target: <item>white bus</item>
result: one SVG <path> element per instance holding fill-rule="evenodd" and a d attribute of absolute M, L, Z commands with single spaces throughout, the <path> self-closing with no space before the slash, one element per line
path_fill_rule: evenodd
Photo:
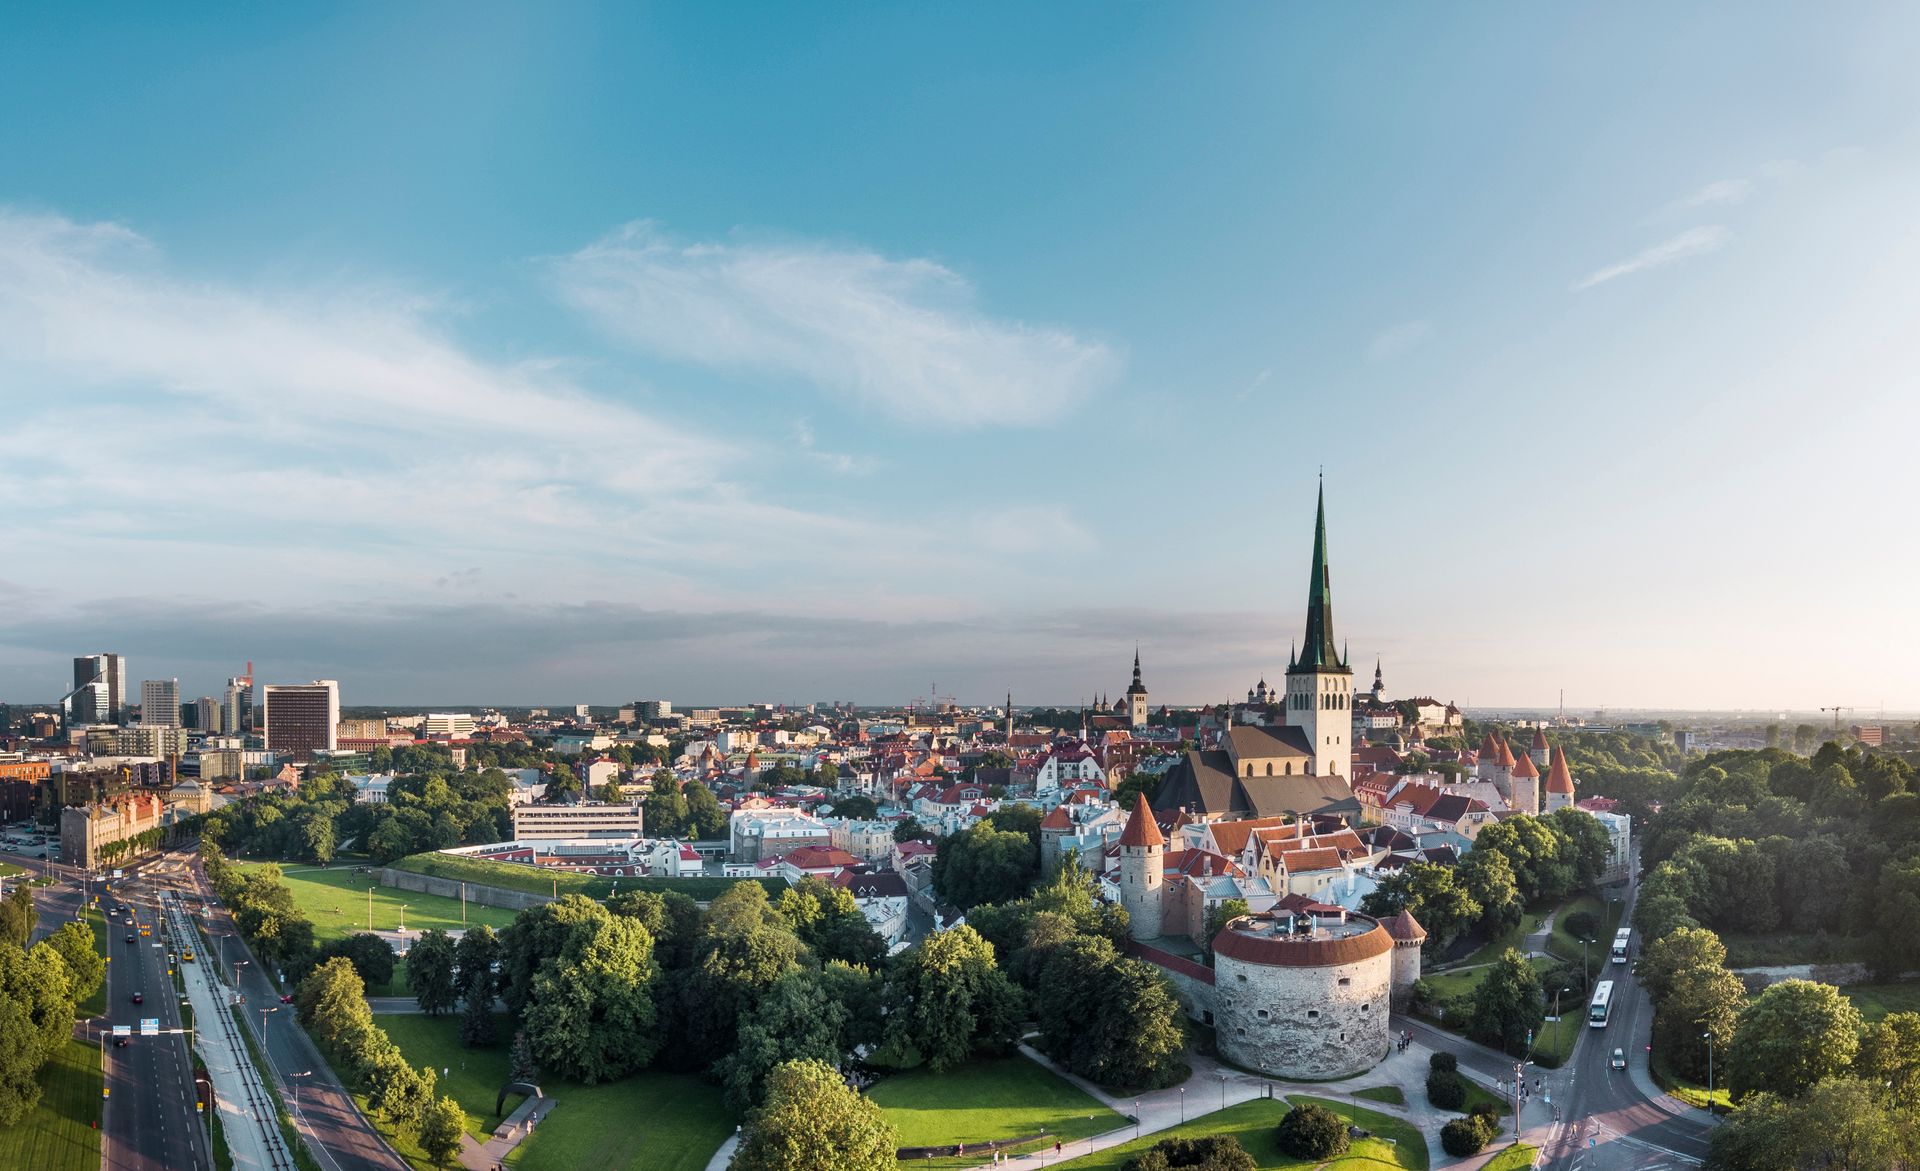
<path fill-rule="evenodd" d="M 1613 981 L 1598 982 L 1589 1009 L 1589 1024 L 1591 1028 L 1604 1028 L 1607 1024 L 1610 1016 Z"/>
<path fill-rule="evenodd" d="M 1623 927 L 1616 932 L 1612 946 L 1611 961 L 1616 964 L 1623 964 L 1627 962 L 1631 932 L 1631 928 Z"/>

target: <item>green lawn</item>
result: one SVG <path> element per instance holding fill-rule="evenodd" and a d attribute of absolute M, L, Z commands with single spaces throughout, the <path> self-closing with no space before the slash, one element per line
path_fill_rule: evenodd
<path fill-rule="evenodd" d="M 372 924 L 378 930 L 395 930 L 403 921 L 410 934 L 428 928 L 459 930 L 462 926 L 461 901 L 377 884 L 375 876 L 356 874 L 351 866 L 326 869 L 307 867 L 284 869 L 284 878 L 292 892 L 297 908 L 313 923 L 316 941 L 323 942 L 368 931 L 368 890 L 372 888 Z M 487 924 L 498 930 L 513 922 L 515 911 L 466 903 L 466 925 Z M 394 975 L 389 985 L 368 987 L 369 996 L 408 996 L 404 959 L 397 956 Z M 237 863 L 244 870 L 263 863 Z"/>
<path fill-rule="evenodd" d="M 1399 1087 L 1388 1085 L 1372 1087 L 1354 1091 L 1355 1097 L 1402 1106 L 1406 1104 L 1404 1093 Z"/>
<path fill-rule="evenodd" d="M 434 852 L 412 855 L 393 864 L 395 868 L 445 878 L 530 893 L 552 895 L 575 893 L 604 901 L 617 888 L 623 890 L 679 891 L 701 901 L 711 900 L 739 882 L 761 882 L 775 898 L 788 885 L 779 879 L 740 879 L 709 877 L 683 879 L 636 877 L 611 878 L 467 856 Z"/>
<path fill-rule="evenodd" d="M 97 909 L 89 908 L 82 914 L 93 930 L 96 953 L 110 960 L 110 951 L 107 943 L 106 926 L 102 915 Z M 77 1013 L 84 1018 L 90 1018 L 105 1013 L 106 980 L 103 976 L 100 987 L 77 1006 Z"/>
<path fill-rule="evenodd" d="M 1016 1055 L 1004 1058 L 975 1061 L 939 1075 L 921 1069 L 891 1076 L 874 1085 L 870 1095 L 896 1128 L 901 1148 L 995 1141 L 1045 1132 L 1044 1143 L 1072 1140 L 1124 1126 L 1121 1116 L 1035 1061 Z M 970 1157 L 960 1160 L 913 1160 L 913 1166 L 971 1165 L 981 1160 Z"/>
<path fill-rule="evenodd" d="M 1656 1052 L 1651 1063 L 1651 1072 L 1656 1083 L 1673 1097 L 1699 1109 L 1709 1109 L 1709 1094 L 1706 1086 L 1686 1079 L 1674 1073 L 1661 1053 Z M 1712 1106 L 1716 1113 L 1729 1113 L 1733 1107 L 1724 1076 L 1720 1076 L 1712 1093 Z"/>
<path fill-rule="evenodd" d="M 72 1039 L 43 1070 L 40 1079 L 44 1091 L 38 1105 L 11 1128 L 0 1128 L 0 1168 L 30 1168 L 34 1171 L 98 1171 L 101 1164 L 100 1135 L 96 1128 L 102 1104 L 98 1048 Z"/>
<path fill-rule="evenodd" d="M 1504 1116 L 1511 1113 L 1508 1101 L 1505 1097 L 1497 1094 L 1462 1076 L 1466 1086 L 1466 1099 L 1461 1109 L 1461 1113 L 1470 1113 L 1475 1106 L 1484 1103 L 1493 1105 L 1499 1115 Z"/>
<path fill-rule="evenodd" d="M 1199 1117 L 1184 1125 L 1153 1134 L 1058 1165 L 1076 1171 L 1119 1171 L 1129 1159 L 1169 1137 L 1187 1138 L 1226 1134 L 1236 1138 L 1251 1155 L 1260 1171 L 1306 1171 L 1316 1163 L 1293 1159 L 1278 1148 L 1274 1130 L 1292 1103 L 1316 1102 L 1353 1123 L 1374 1132 L 1375 1138 L 1354 1141 L 1345 1156 L 1328 1165 L 1346 1171 L 1426 1171 L 1429 1165 L 1425 1141 L 1410 1124 L 1364 1108 L 1306 1096 L 1296 1096 L 1289 1100 L 1256 1099 Z"/>
<path fill-rule="evenodd" d="M 1587 947 L 1589 969 L 1597 969 L 1608 962 L 1613 936 L 1618 927 L 1618 917 L 1622 903 L 1589 894 L 1570 899 L 1560 907 L 1556 914 L 1554 927 L 1549 940 L 1548 950 L 1567 960 L 1578 961 L 1582 954 L 1582 944 L 1565 926 L 1567 918 L 1578 911 L 1591 912 L 1599 923 L 1593 943 Z"/>
<path fill-rule="evenodd" d="M 542 1088 L 559 1102 L 552 1115 L 508 1157 L 515 1171 L 566 1171 L 586 1167 L 623 1171 L 700 1171 L 734 1128 L 717 1088 L 695 1077 L 649 1071 L 620 1081 L 590 1087 L 543 1077 Z M 413 1064 L 448 1070 L 436 1092 L 452 1096 L 466 1109 L 470 1134 L 485 1135 L 495 1126 L 494 1103 L 507 1068 L 507 1030 L 501 1018 L 501 1042 L 486 1049 L 466 1049 L 458 1043 L 458 1016 L 382 1015 L 375 1019 Z M 395 1147 L 422 1167 L 428 1166 L 411 1145 L 397 1142 Z"/>
<path fill-rule="evenodd" d="M 1483 1171 L 1519 1171 L 1531 1167 L 1537 1155 L 1537 1148 L 1525 1144 L 1515 1143 L 1502 1150 L 1484 1165 Z"/>
<path fill-rule="evenodd" d="M 1899 1012 L 1920 1012 L 1920 982 L 1908 983 L 1862 984 L 1844 986 L 1840 990 L 1855 1006 L 1867 1021 L 1876 1021 L 1890 1013 Z"/>

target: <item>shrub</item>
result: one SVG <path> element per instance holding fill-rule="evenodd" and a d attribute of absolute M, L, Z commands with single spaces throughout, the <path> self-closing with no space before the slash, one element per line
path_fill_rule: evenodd
<path fill-rule="evenodd" d="M 1456 1055 L 1449 1052 L 1435 1052 L 1430 1057 L 1430 1070 L 1452 1072 L 1457 1070 L 1458 1064 Z"/>
<path fill-rule="evenodd" d="M 1210 1136 L 1196 1139 L 1173 1138 L 1161 1141 L 1147 1151 L 1123 1164 L 1123 1171 L 1257 1171 L 1257 1165 L 1251 1156 L 1233 1136 Z"/>
<path fill-rule="evenodd" d="M 1430 1104 L 1439 1109 L 1454 1110 L 1464 1108 L 1467 1096 L 1467 1087 L 1463 1078 L 1457 1073 L 1450 1070 L 1435 1070 L 1428 1076 L 1426 1089 Z"/>
<path fill-rule="evenodd" d="M 1580 910 L 1568 915 L 1563 922 L 1566 931 L 1576 940 L 1584 938 L 1597 940 L 1601 922 L 1593 912 L 1586 910 Z"/>
<path fill-rule="evenodd" d="M 1331 1111 L 1315 1103 L 1304 1103 L 1289 1110 L 1277 1127 L 1277 1141 L 1282 1150 L 1298 1159 L 1319 1161 L 1333 1158 L 1344 1153 L 1350 1144 L 1346 1122 Z"/>
<path fill-rule="evenodd" d="M 1459 1159 L 1477 1154 L 1485 1148 L 1490 1137 L 1476 1118 L 1462 1117 L 1450 1121 L 1444 1125 L 1441 1131 L 1441 1145 L 1446 1153 Z"/>

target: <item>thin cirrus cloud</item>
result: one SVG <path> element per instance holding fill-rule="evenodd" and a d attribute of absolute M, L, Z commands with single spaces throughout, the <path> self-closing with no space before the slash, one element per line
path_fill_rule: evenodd
<path fill-rule="evenodd" d="M 1614 280 L 1671 264 L 1689 258 L 1709 254 L 1723 248 L 1732 238 L 1732 232 L 1724 226 L 1713 225 L 1686 230 L 1625 260 L 1599 269 L 1571 285 L 1571 291 L 1583 291 Z"/>
<path fill-rule="evenodd" d="M 1369 361 L 1377 363 L 1388 361 L 1400 356 L 1422 344 L 1432 336 L 1433 329 L 1431 324 L 1423 319 L 1399 324 L 1380 332 L 1369 343 L 1367 354 Z"/>
<path fill-rule="evenodd" d="M 550 264 L 557 295 L 625 343 L 671 360 L 718 368 L 793 376 L 898 420 L 937 426 L 1035 425 L 1055 420 L 1114 380 L 1123 362 L 1113 347 L 1060 327 L 996 318 L 977 308 L 975 290 L 965 278 L 931 259 L 893 259 L 869 250 L 801 242 L 678 242 L 644 220 L 627 226 Z"/>
<path fill-rule="evenodd" d="M 1755 186 L 1750 179 L 1735 178 L 1710 183 L 1674 204 L 1677 209 L 1696 209 L 1702 207 L 1741 204 L 1750 196 Z"/>

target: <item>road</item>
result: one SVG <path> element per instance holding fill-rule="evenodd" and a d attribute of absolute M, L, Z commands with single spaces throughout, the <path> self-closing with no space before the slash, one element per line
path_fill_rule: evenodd
<path fill-rule="evenodd" d="M 181 1030 L 182 1019 L 158 922 L 156 897 L 151 887 L 137 877 L 139 868 L 129 869 L 129 878 L 103 889 L 100 884 L 85 882 L 81 869 L 17 854 L 0 853 L 0 858 L 56 880 L 53 885 L 35 888 L 36 940 L 78 917 L 86 898 L 97 893 L 108 908 L 121 897 L 156 934 L 143 938 L 120 917 L 110 925 L 104 1021 L 90 1022 L 87 1039 L 99 1046 L 100 1030 L 127 1024 L 133 1033 L 125 1048 L 116 1047 L 109 1036 L 102 1049 L 107 1098 L 102 1109 L 102 1171 L 201 1171 L 212 1167 L 206 1125 L 195 1110 L 195 1088 L 187 1037 L 179 1031 L 147 1037 L 138 1036 L 141 1018 L 157 1019 L 161 1030 Z M 144 997 L 142 1006 L 131 1003 L 136 991 Z M 129 932 L 136 938 L 132 945 L 124 940 Z"/>
<path fill-rule="evenodd" d="M 1631 974 L 1631 965 L 1603 963 L 1605 969 L 1597 978 L 1615 981 L 1610 1021 L 1602 1030 L 1588 1027 L 1585 1004 L 1565 1005 L 1559 1027 L 1580 1029 L 1581 1036 L 1568 1063 L 1559 1070 L 1525 1069 L 1528 1082 L 1538 1080 L 1540 1088 L 1525 1107 L 1520 1120 L 1526 1139 L 1543 1147 L 1542 1167 L 1552 1171 L 1655 1171 L 1698 1163 L 1706 1153 L 1712 1123 L 1703 1110 L 1670 1110 L 1647 1070 L 1652 1004 Z M 1500 1053 L 1409 1018 L 1395 1017 L 1395 1027 L 1412 1030 L 1425 1045 L 1457 1054 L 1461 1067 L 1483 1083 L 1510 1082 L 1515 1074 L 1514 1062 Z M 1609 1060 L 1614 1048 L 1622 1048 L 1630 1069 L 1612 1070 Z M 1628 889 L 1622 922 L 1630 922 L 1637 884 Z"/>

